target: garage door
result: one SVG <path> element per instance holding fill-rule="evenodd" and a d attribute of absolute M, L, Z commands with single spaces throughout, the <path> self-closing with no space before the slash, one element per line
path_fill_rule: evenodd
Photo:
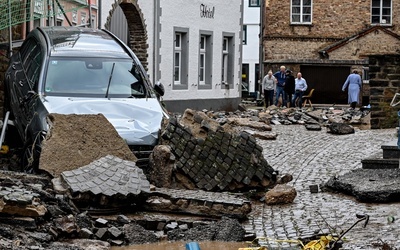
<path fill-rule="evenodd" d="M 350 72 L 350 67 L 338 66 L 312 66 L 306 65 L 301 67 L 301 71 L 303 76 L 306 80 L 308 85 L 308 90 L 306 93 L 313 88 L 315 89 L 312 100 L 313 103 L 318 104 L 347 104 L 347 92 L 342 92 L 341 88 L 346 79 Z"/>

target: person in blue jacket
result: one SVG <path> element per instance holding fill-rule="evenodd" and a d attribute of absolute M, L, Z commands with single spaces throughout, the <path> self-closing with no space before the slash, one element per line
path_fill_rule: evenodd
<path fill-rule="evenodd" d="M 359 95 L 362 85 L 362 81 L 360 75 L 359 75 L 357 70 L 353 70 L 353 71 L 347 78 L 345 82 L 342 87 L 342 91 L 345 91 L 348 86 L 348 102 L 350 105 L 351 109 L 355 109 L 359 101 Z"/>
<path fill-rule="evenodd" d="M 282 96 L 282 107 L 286 107 L 286 97 L 284 89 L 286 78 L 286 67 L 284 66 L 280 66 L 280 71 L 277 71 L 273 76 L 277 79 L 276 92 L 275 106 L 279 105 L 278 104 L 279 98 L 281 94 Z"/>

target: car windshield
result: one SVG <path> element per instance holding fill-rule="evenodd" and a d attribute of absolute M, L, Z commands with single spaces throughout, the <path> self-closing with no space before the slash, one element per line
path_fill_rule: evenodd
<path fill-rule="evenodd" d="M 66 96 L 93 97 L 146 97 L 146 91 L 145 84 L 142 77 L 139 72 L 140 69 L 130 60 L 125 60 L 97 58 L 50 58 L 47 70 L 46 79 L 44 85 L 45 95 Z"/>

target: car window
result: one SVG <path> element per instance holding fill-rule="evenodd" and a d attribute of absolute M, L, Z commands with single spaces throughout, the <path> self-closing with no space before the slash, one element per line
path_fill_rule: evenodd
<path fill-rule="evenodd" d="M 47 74 L 45 82 L 45 93 L 48 95 L 69 96 L 100 97 L 138 97 L 136 98 L 146 97 L 146 89 L 142 77 L 136 69 L 135 64 L 130 60 L 125 60 L 97 58 L 50 58 L 47 70 Z"/>
<path fill-rule="evenodd" d="M 21 48 L 20 52 L 22 65 L 25 71 L 27 77 L 28 83 L 29 83 L 31 88 L 34 88 L 34 85 L 37 85 L 38 83 L 40 73 L 41 63 L 43 57 L 43 53 L 40 46 L 36 41 L 36 40 L 32 38 L 28 40 L 27 40 Z"/>

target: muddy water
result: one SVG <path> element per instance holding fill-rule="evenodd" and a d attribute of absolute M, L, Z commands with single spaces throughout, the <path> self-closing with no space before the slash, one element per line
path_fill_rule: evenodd
<path fill-rule="evenodd" d="M 186 243 L 188 242 L 163 242 L 161 243 L 152 244 L 138 245 L 133 245 L 125 247 L 112 247 L 111 250 L 185 250 L 186 248 Z M 214 241 L 210 242 L 198 242 L 201 250 L 238 250 L 239 248 L 243 248 L 248 246 L 248 244 L 241 242 L 243 243 L 233 242 L 217 242 Z"/>

